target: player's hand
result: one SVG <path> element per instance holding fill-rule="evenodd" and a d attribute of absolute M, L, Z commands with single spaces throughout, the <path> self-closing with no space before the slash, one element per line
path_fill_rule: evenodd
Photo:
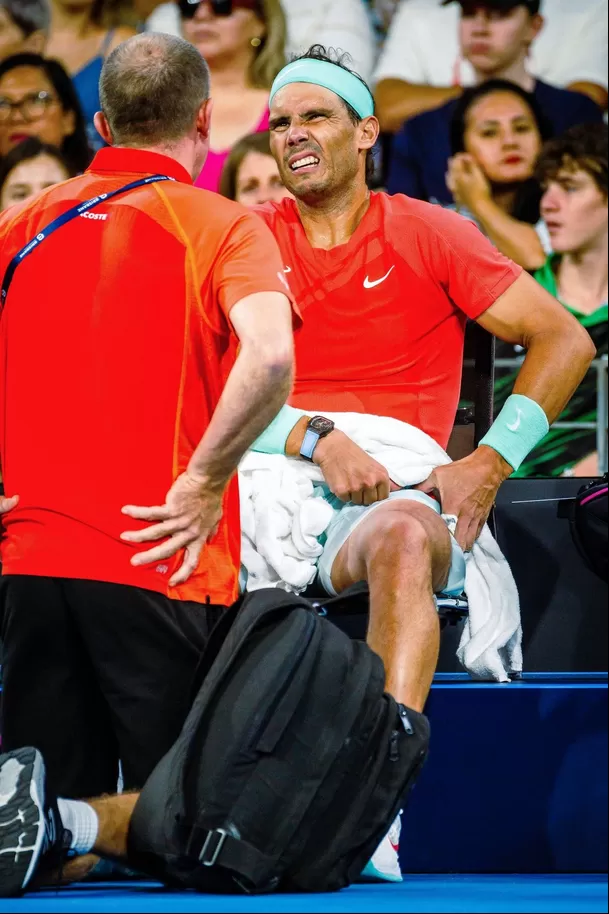
<path fill-rule="evenodd" d="M 464 153 L 460 153 L 449 160 L 446 178 L 447 185 L 451 191 L 456 203 L 475 211 L 477 203 L 480 199 L 487 199 L 492 196 L 491 185 L 483 171 L 471 155 Z"/>
<path fill-rule="evenodd" d="M 318 441 L 313 454 L 313 460 L 321 469 L 326 483 L 333 494 L 337 496 L 344 502 L 367 506 L 387 498 L 390 492 L 399 488 L 390 478 L 386 468 L 361 448 L 339 429 L 335 429 L 329 434 Z"/>
<path fill-rule="evenodd" d="M 484 446 L 478 448 L 473 454 L 453 463 L 437 467 L 423 483 L 419 484 L 416 488 L 439 499 L 443 514 L 457 516 L 455 538 L 464 551 L 469 552 L 480 534 L 494 504 L 497 492 L 501 484 L 514 470 L 495 450 Z"/>
<path fill-rule="evenodd" d="M 130 505 L 122 507 L 122 513 L 138 520 L 151 522 L 151 526 L 135 531 L 128 531 L 121 534 L 121 539 L 131 543 L 148 543 L 164 539 L 162 543 L 148 550 L 136 553 L 131 560 L 132 565 L 145 565 L 169 559 L 181 550 L 185 550 L 183 562 L 168 583 L 172 586 L 184 583 L 196 568 L 203 547 L 216 533 L 222 514 L 222 502 L 225 486 L 213 485 L 184 471 L 176 480 L 167 494 L 164 506 L 143 507 Z"/>
<path fill-rule="evenodd" d="M 0 496 L 0 515 L 4 514 L 8 512 L 18 505 L 19 497 L 20 496 L 16 495 L 11 497 Z"/>

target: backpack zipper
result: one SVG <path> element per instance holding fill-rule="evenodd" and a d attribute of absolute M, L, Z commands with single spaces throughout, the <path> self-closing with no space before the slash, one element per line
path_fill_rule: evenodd
<path fill-rule="evenodd" d="M 409 719 L 406 708 L 403 704 L 398 704 L 398 710 L 401 722 L 406 733 L 410 735 L 414 735 L 414 730 Z"/>

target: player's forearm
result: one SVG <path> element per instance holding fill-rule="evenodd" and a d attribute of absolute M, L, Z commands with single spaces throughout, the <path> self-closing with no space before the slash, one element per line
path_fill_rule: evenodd
<path fill-rule="evenodd" d="M 546 256 L 538 235 L 534 227 L 528 224 L 515 219 L 499 208 L 491 198 L 475 201 L 471 207 L 472 212 L 486 235 L 502 253 L 529 272 L 540 268 L 545 262 Z"/>
<path fill-rule="evenodd" d="M 278 414 L 290 393 L 293 377 L 293 352 L 291 337 L 279 348 L 265 352 L 262 347 L 242 343 L 239 353 L 209 426 L 189 463 L 188 470 L 194 475 L 219 486 L 225 484 L 236 470 L 240 460 L 253 443 Z"/>
<path fill-rule="evenodd" d="M 527 354 L 516 380 L 513 393 L 529 397 L 542 407 L 550 424 L 558 418 L 583 379 L 596 353 L 595 348 L 587 331 L 565 310 L 565 322 L 559 326 L 537 334 L 525 342 Z"/>
<path fill-rule="evenodd" d="M 397 79 L 384 79 L 379 82 L 375 94 L 376 109 L 382 132 L 397 132 L 405 121 L 423 112 L 440 106 L 451 99 L 459 96 L 462 91 L 460 87 L 441 87 L 413 84 Z"/>

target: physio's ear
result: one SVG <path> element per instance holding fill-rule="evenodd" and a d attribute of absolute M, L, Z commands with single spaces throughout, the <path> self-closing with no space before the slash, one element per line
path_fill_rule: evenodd
<path fill-rule="evenodd" d="M 107 119 L 103 112 L 99 111 L 94 114 L 94 125 L 102 140 L 108 145 L 113 145 L 113 136 Z"/>
<path fill-rule="evenodd" d="M 213 106 L 212 99 L 207 99 L 200 107 L 197 115 L 196 124 L 197 130 L 203 139 L 209 139 L 211 130 L 211 117 Z"/>

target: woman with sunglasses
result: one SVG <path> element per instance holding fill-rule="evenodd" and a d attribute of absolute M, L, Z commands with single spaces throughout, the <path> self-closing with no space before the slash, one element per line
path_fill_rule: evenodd
<path fill-rule="evenodd" d="M 132 4 L 121 0 L 50 0 L 51 16 L 51 28 L 45 51 L 47 56 L 61 61 L 72 77 L 85 119 L 89 143 L 94 151 L 104 145 L 93 124 L 93 119 L 100 106 L 98 86 L 104 60 L 117 45 L 136 32 L 126 25 L 132 15 L 131 10 Z"/>
<path fill-rule="evenodd" d="M 211 76 L 211 96 L 213 100 L 213 121 L 210 151 L 204 168 L 197 182 L 197 186 L 218 191 L 223 166 L 234 143 L 247 134 L 268 129 L 268 96 L 273 80 L 285 62 L 285 18 L 279 0 L 179 0 L 183 34 L 201 53 L 209 65 Z"/>
<path fill-rule="evenodd" d="M 42 142 L 59 148 L 65 157 L 72 172 L 76 174 L 85 170 L 93 156 L 88 144 L 82 111 L 71 80 L 63 67 L 58 61 L 46 59 L 38 55 L 23 53 L 8 58 L 0 63 L 0 159 L 28 137 L 38 137 Z"/>

